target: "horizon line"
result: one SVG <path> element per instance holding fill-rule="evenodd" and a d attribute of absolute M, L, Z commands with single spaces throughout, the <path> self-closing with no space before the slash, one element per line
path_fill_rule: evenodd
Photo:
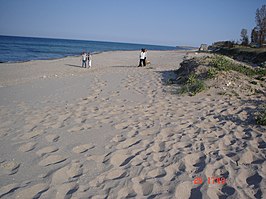
<path fill-rule="evenodd" d="M 60 38 L 54 37 L 32 36 L 13 35 L 4 35 L 0 34 L 0 36 L 13 37 L 18 37 L 31 38 L 48 39 L 70 40 L 79 41 L 87 41 L 100 42 L 117 43 L 127 44 L 144 45 L 156 46 L 171 47 L 175 48 L 178 47 L 191 47 L 196 48 L 195 46 L 183 45 L 177 46 L 179 45 L 173 46 L 168 45 L 156 44 L 134 43 L 119 41 L 111 41 L 101 40 L 103 41 L 97 40 L 90 40 L 80 39 Z"/>
<path fill-rule="evenodd" d="M 116 41 L 100 40 L 94 40 L 78 39 L 66 38 L 50 37 L 34 36 L 11 35 L 4 35 L 0 34 L 0 36 L 7 37 L 21 37 L 28 38 L 45 39 L 60 39 L 65 40 L 82 41 L 92 41 L 101 42 L 116 43 L 129 44 L 142 45 L 157 46 L 170 47 L 174 48 L 179 47 L 191 47 L 196 48 L 193 46 L 185 45 L 177 46 L 179 45 L 174 46 L 158 44 L 137 43 L 133 43 L 121 41 Z"/>

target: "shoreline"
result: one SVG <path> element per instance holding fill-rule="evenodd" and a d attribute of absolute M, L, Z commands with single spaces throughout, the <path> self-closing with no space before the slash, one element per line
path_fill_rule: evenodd
<path fill-rule="evenodd" d="M 81 66 L 80 56 L 68 56 L 63 58 L 46 60 L 34 60 L 26 62 L 6 63 L 0 63 L 0 71 L 1 69 L 0 78 L 0 86 L 3 87 L 16 84 L 30 81 L 34 79 L 39 79 L 51 77 L 69 76 L 86 74 L 87 72 L 101 69 L 103 65 L 101 63 L 101 57 L 106 55 L 109 57 L 115 54 L 116 58 L 114 59 L 110 59 L 109 63 L 103 64 L 108 66 L 116 65 L 122 62 L 123 64 L 128 65 L 128 64 L 137 66 L 139 61 L 139 51 L 108 51 L 104 52 L 96 53 L 92 55 L 92 68 L 84 73 Z M 168 51 L 152 50 L 148 52 L 148 58 L 158 60 L 158 57 L 150 57 L 149 54 L 158 54 L 158 56 L 163 53 L 170 53 L 181 54 L 187 52 L 195 52 L 193 51 L 186 51 L 180 50 Z M 122 56 L 129 54 L 133 57 L 131 58 L 130 62 L 121 60 L 120 56 L 124 57 Z M 117 59 L 118 61 L 114 60 Z"/>
<path fill-rule="evenodd" d="M 24 63 L 36 61 L 49 61 L 58 60 L 70 57 L 70 58 L 73 57 L 80 57 L 81 55 L 81 54 L 79 55 L 69 55 L 61 57 L 55 58 L 39 59 L 28 60 L 22 61 L 14 61 L 0 62 L 0 67 L 1 65 L 2 64 L 7 64 Z M 91 52 L 91 55 L 102 54 L 100 53 L 111 52 L 125 52 L 130 51 L 128 52 L 134 51 L 138 51 L 136 50 L 109 50 L 111 51 L 106 50 L 108 51 Z M 195 49 L 196 50 L 190 49 L 188 50 L 148 50 L 151 51 L 162 51 L 162 52 L 166 51 L 170 51 L 185 52 L 194 52 L 197 50 Z"/>

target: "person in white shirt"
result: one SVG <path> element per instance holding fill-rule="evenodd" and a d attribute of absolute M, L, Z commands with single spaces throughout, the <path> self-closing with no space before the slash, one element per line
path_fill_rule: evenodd
<path fill-rule="evenodd" d="M 88 64 L 88 68 L 90 68 L 92 63 L 92 57 L 90 52 L 88 52 L 87 56 Z"/>
<path fill-rule="evenodd" d="M 145 55 L 145 56 L 144 60 L 145 58 L 144 62 L 146 67 L 147 63 L 147 49 L 144 49 Z"/>
<path fill-rule="evenodd" d="M 83 51 L 81 59 L 82 61 L 82 67 L 84 67 L 84 65 L 86 69 L 87 54 L 84 52 Z"/>
<path fill-rule="evenodd" d="M 141 67 L 143 66 L 141 65 L 146 66 L 145 60 L 146 56 L 146 54 L 145 49 L 141 49 L 140 58 L 139 66 L 137 67 Z"/>

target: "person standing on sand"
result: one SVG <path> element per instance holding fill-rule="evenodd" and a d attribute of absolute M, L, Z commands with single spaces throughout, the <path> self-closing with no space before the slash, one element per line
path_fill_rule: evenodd
<path fill-rule="evenodd" d="M 145 65 L 144 66 L 148 65 L 147 64 L 147 49 L 144 49 L 145 55 L 144 61 Z"/>
<path fill-rule="evenodd" d="M 137 67 L 141 67 L 143 66 L 141 65 L 146 66 L 145 59 L 146 56 L 145 49 L 142 48 L 141 51 L 140 55 L 140 59 L 139 66 Z"/>
<path fill-rule="evenodd" d="M 82 58 L 82 69 L 85 65 L 85 69 L 86 67 L 87 55 L 84 51 L 82 54 L 81 60 Z"/>
<path fill-rule="evenodd" d="M 92 59 L 91 54 L 89 51 L 87 55 L 88 64 L 88 68 L 92 67 L 91 66 Z"/>

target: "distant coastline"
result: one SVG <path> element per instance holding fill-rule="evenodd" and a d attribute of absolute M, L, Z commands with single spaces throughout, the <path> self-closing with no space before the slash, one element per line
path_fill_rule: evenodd
<path fill-rule="evenodd" d="M 65 39 L 43 38 L 32 37 L 10 36 L 0 36 L 0 63 L 4 63 L 25 62 L 33 60 L 51 60 L 71 56 L 76 56 L 80 55 L 82 51 L 88 51 L 92 53 L 97 53 L 109 51 L 125 51 L 138 50 L 142 48 L 146 48 L 149 50 L 188 50 L 193 49 L 188 47 L 178 46 L 175 47 L 169 46 L 154 45 L 144 44 L 121 43 L 117 42 L 95 41 L 75 40 Z"/>

